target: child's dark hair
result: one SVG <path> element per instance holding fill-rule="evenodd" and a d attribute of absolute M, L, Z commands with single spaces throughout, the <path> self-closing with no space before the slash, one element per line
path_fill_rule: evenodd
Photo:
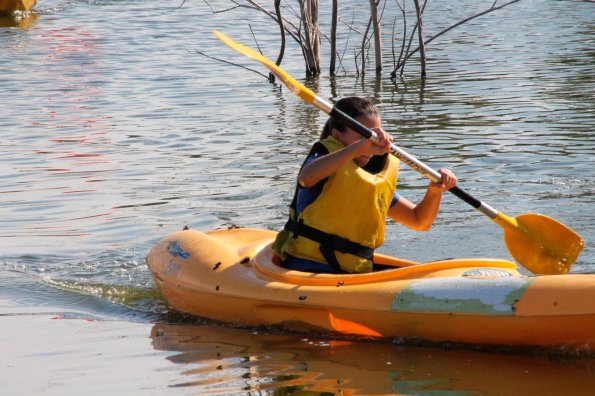
<path fill-rule="evenodd" d="M 361 116 L 375 116 L 379 115 L 378 108 L 371 102 L 367 99 L 353 96 L 355 97 L 347 97 L 341 99 L 335 103 L 334 107 L 355 119 Z M 332 130 L 335 129 L 344 132 L 348 127 L 340 121 L 332 117 L 329 117 L 322 131 L 320 138 L 321 140 L 326 138 L 330 135 Z"/>

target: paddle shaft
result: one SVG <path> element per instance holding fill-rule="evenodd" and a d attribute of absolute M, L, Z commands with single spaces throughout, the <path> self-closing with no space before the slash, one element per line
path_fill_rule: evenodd
<path fill-rule="evenodd" d="M 340 120 L 365 138 L 373 140 L 377 140 L 378 138 L 375 132 L 345 113 L 332 106 L 318 97 L 317 96 L 314 104 L 332 117 Z M 390 149 L 392 154 L 418 172 L 432 181 L 437 182 L 441 182 L 441 174 L 404 150 L 400 148 L 391 142 Z M 499 212 L 487 204 L 475 198 L 459 187 L 456 186 L 447 191 L 450 192 L 484 214 L 492 219 L 498 216 Z"/>

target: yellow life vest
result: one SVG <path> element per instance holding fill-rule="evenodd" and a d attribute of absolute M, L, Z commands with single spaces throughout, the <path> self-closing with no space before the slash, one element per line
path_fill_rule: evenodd
<path fill-rule="evenodd" d="M 338 236 L 343 245 L 345 239 L 373 251 L 384 242 L 386 217 L 396 188 L 399 162 L 394 156 L 389 155 L 382 170 L 376 174 L 372 174 L 361 168 L 353 161 L 349 161 L 340 167 L 333 175 L 329 176 L 316 200 L 306 207 L 295 220 L 294 208 L 290 208 L 290 223 L 299 223 L 332 236 Z M 273 247 L 283 259 L 288 254 L 297 257 L 330 264 L 321 251 L 321 244 L 305 236 L 294 228 L 289 227 L 278 235 Z M 372 272 L 373 263 L 370 256 L 367 258 L 354 254 L 343 252 L 335 247 L 335 256 L 342 270 L 352 273 L 361 273 Z M 331 136 L 319 142 L 331 153 L 345 147 L 341 142 Z"/>

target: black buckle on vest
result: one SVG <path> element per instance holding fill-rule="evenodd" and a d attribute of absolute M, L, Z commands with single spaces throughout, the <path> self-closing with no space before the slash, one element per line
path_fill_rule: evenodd
<path fill-rule="evenodd" d="M 334 234 L 327 233 L 304 224 L 302 219 L 297 221 L 289 219 L 285 225 L 285 229 L 293 233 L 293 238 L 297 238 L 298 236 L 302 236 L 320 244 L 319 250 L 327 263 L 337 270 L 341 270 L 334 251 L 351 254 L 369 260 L 373 260 L 374 249 L 351 241 L 347 239 Z"/>
<path fill-rule="evenodd" d="M 299 221 L 294 221 L 290 219 L 285 225 L 285 229 L 287 229 L 293 233 L 293 238 L 296 239 L 302 234 L 302 229 L 304 224 L 303 219 L 297 220 Z"/>

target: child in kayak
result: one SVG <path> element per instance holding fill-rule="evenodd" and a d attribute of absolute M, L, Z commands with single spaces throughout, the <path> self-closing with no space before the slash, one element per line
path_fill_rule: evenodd
<path fill-rule="evenodd" d="M 380 114 L 376 106 L 366 99 L 357 97 L 348 97 L 338 101 L 334 106 L 374 131 L 380 139 L 380 144 L 375 144 L 334 118 L 329 118 L 324 127 L 319 141 L 315 143 L 299 171 L 296 189 L 290 208 L 290 217 L 283 230 L 278 235 L 273 245 L 285 268 L 301 271 L 323 273 L 365 273 L 374 271 L 373 252 L 384 240 L 386 216 L 414 230 L 425 231 L 431 227 L 438 213 L 443 192 L 455 186 L 457 182 L 456 176 L 448 169 L 440 169 L 441 183 L 430 182 L 424 197 L 417 205 L 396 193 L 399 160 L 389 154 L 392 137 L 382 130 Z"/>

